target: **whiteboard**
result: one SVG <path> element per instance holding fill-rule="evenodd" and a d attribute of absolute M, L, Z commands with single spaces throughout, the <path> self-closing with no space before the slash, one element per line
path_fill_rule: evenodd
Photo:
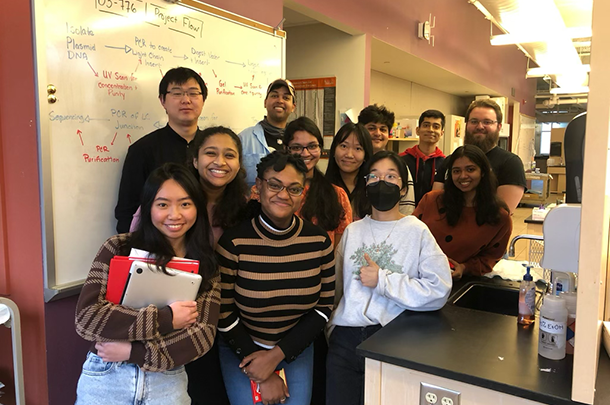
<path fill-rule="evenodd" d="M 161 1 L 129 0 L 35 0 L 35 31 L 39 117 L 38 116 L 43 204 L 42 208 L 46 280 L 45 299 L 49 300 L 60 294 L 78 289 L 86 277 L 94 256 L 105 239 L 116 233 L 114 213 L 122 167 L 129 145 L 141 137 L 167 124 L 166 115 L 158 99 L 158 85 L 164 73 L 172 67 L 189 66 L 203 77 L 209 92 L 199 123 L 200 128 L 215 125 L 229 126 L 237 133 L 261 120 L 265 113 L 264 98 L 267 85 L 276 78 L 285 77 L 285 33 L 210 6 L 187 0 L 190 6 Z"/>

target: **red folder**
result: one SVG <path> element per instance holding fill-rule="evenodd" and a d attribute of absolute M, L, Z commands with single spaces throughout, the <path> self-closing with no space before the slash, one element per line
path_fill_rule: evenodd
<path fill-rule="evenodd" d="M 141 261 L 154 263 L 154 260 L 146 258 L 119 256 L 115 256 L 110 263 L 106 296 L 107 300 L 115 304 L 119 304 L 124 292 L 128 278 L 131 265 L 133 261 Z M 195 260 L 177 258 L 170 261 L 166 267 L 175 270 L 186 271 L 194 274 L 198 274 L 199 266 L 199 261 Z"/>

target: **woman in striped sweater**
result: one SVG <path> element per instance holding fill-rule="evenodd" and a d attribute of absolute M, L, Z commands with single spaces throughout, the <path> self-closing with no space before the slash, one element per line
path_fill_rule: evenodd
<path fill-rule="evenodd" d="M 221 273 L 222 299 L 219 329 L 226 343 L 220 345 L 221 366 L 229 398 L 232 404 L 253 404 L 251 382 L 259 389 L 263 404 L 283 403 L 309 405 L 311 396 L 313 357 L 312 343 L 330 317 L 334 298 L 334 259 L 332 243 L 327 233 L 317 226 L 296 216 L 295 212 L 299 209 L 306 179 L 307 167 L 299 157 L 276 151 L 262 159 L 257 168 L 256 186 L 260 195 L 260 212 L 254 218 L 226 231 L 218 242 L 217 253 Z M 286 384 L 274 371 L 284 369 Z"/>
<path fill-rule="evenodd" d="M 184 369 L 185 364 L 205 354 L 213 345 L 220 304 L 220 285 L 211 245 L 210 227 L 206 213 L 205 198 L 197 181 L 184 166 L 168 163 L 152 172 L 145 184 L 142 195 L 142 214 L 138 229 L 133 233 L 113 236 L 104 243 L 94 260 L 76 307 L 76 331 L 83 339 L 93 342 L 78 383 L 76 404 L 126 405 L 136 403 L 189 405 L 191 401 L 187 393 L 187 376 Z M 178 301 L 162 308 L 152 305 L 138 309 L 112 303 L 106 299 L 108 276 L 111 259 L 117 255 L 128 256 L 132 248 L 142 249 L 152 254 L 157 265 L 165 271 L 165 267 L 174 256 L 200 260 L 199 273 L 203 279 L 196 301 Z"/>

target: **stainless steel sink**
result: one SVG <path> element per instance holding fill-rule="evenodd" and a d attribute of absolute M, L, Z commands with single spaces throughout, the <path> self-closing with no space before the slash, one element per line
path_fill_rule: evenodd
<path fill-rule="evenodd" d="M 469 282 L 463 286 L 450 297 L 449 302 L 456 306 L 477 310 L 512 316 L 518 316 L 519 283 L 502 281 L 504 282 L 498 283 Z M 537 291 L 536 303 L 538 303 L 542 295 L 541 291 Z"/>

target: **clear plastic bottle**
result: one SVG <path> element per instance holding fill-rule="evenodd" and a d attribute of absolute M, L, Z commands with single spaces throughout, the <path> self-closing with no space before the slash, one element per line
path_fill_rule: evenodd
<path fill-rule="evenodd" d="M 531 267 L 527 266 L 526 272 L 520 285 L 519 299 L 518 324 L 529 326 L 535 322 L 535 308 L 536 286 L 530 273 Z"/>
<path fill-rule="evenodd" d="M 539 341 L 538 351 L 539 355 L 552 360 L 560 360 L 566 357 L 566 338 L 568 311 L 566 307 L 566 302 L 559 297 L 551 295 L 546 295 L 540 312 Z"/>
<path fill-rule="evenodd" d="M 559 297 L 566 301 L 566 305 L 568 312 L 568 316 L 566 336 L 567 343 L 566 344 L 566 354 L 574 354 L 575 336 L 576 315 L 577 301 L 577 296 L 575 292 L 562 292 Z"/>

